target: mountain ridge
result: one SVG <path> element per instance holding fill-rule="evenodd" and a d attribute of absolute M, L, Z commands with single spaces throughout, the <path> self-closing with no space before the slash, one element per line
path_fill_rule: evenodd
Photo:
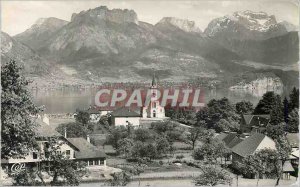
<path fill-rule="evenodd" d="M 248 60 L 271 65 L 291 64 L 297 62 L 299 58 L 296 45 L 298 41 L 298 33 L 293 31 L 293 26 L 288 23 L 277 23 L 276 18 L 265 13 L 248 11 L 236 12 L 232 15 L 214 19 L 203 32 L 196 26 L 195 22 L 184 19 L 169 17 L 162 18 L 159 22 L 153 25 L 139 20 L 137 15 L 133 10 L 111 9 L 102 6 L 96 8 L 83 11 L 73 14 L 70 22 L 56 20 L 54 26 L 47 24 L 49 31 L 41 29 L 41 25 L 45 24 L 45 19 L 41 19 L 33 27 L 37 27 L 38 32 L 31 32 L 27 30 L 13 38 L 32 48 L 41 58 L 55 62 L 57 66 L 69 67 L 75 70 L 74 76 L 91 81 L 104 80 L 122 80 L 126 81 L 141 80 L 151 75 L 153 70 L 159 71 L 164 80 L 184 80 L 197 77 L 222 79 L 244 71 L 252 71 L 256 69 L 234 62 Z"/>

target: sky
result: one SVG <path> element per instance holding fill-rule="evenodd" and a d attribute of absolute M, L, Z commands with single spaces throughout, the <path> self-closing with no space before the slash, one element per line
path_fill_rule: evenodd
<path fill-rule="evenodd" d="M 154 24 L 164 17 L 175 17 L 195 21 L 197 26 L 201 29 L 204 30 L 212 19 L 232 14 L 236 11 L 252 10 L 253 11 L 262 11 L 275 16 L 278 21 L 287 21 L 295 25 L 299 26 L 299 12 L 297 0 L 274 1 L 268 0 L 261 1 L 256 0 L 248 1 L 243 0 L 235 1 L 210 1 L 198 0 L 188 1 L 178 0 L 174 1 L 170 0 L 165 1 L 155 0 L 131 0 L 123 1 L 119 0 L 79 1 L 62 0 L 58 1 L 10 1 L 1 1 L 1 30 L 13 36 L 24 31 L 36 22 L 39 18 L 54 17 L 69 21 L 71 17 L 72 13 L 78 13 L 81 11 L 104 5 L 110 9 L 117 8 L 134 10 L 137 14 L 139 20 L 153 24 Z"/>

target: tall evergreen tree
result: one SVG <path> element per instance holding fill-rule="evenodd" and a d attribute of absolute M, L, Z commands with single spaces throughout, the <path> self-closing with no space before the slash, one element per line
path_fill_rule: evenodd
<path fill-rule="evenodd" d="M 1 136 L 1 158 L 8 158 L 12 157 L 16 158 L 23 157 L 31 150 L 35 148 L 36 144 L 35 137 L 35 129 L 37 125 L 32 117 L 38 113 L 40 109 L 35 105 L 33 101 L 30 93 L 27 88 L 29 83 L 22 74 L 22 69 L 15 61 L 11 61 L 8 63 L 3 65 L 1 69 L 1 84 L 2 88 L 1 97 L 1 121 L 2 125 Z"/>
<path fill-rule="evenodd" d="M 276 98 L 274 103 L 273 108 L 271 111 L 270 116 L 270 123 L 273 125 L 278 125 L 280 123 L 284 122 L 284 114 L 283 110 L 284 112 L 283 106 L 281 101 L 281 97 L 278 95 L 276 95 L 275 98 Z"/>
<path fill-rule="evenodd" d="M 289 103 L 287 98 L 285 97 L 283 101 L 283 105 L 284 119 L 285 123 L 288 123 L 288 119 L 289 109 Z"/>
<path fill-rule="evenodd" d="M 297 89 L 294 87 L 289 96 L 289 103 L 290 111 L 291 111 L 295 108 L 299 108 L 299 89 Z"/>
<path fill-rule="evenodd" d="M 254 114 L 270 114 L 276 102 L 276 94 L 273 92 L 266 92 L 263 96 L 261 100 L 259 102 L 254 110 Z"/>
<path fill-rule="evenodd" d="M 289 115 L 287 127 L 287 131 L 290 132 L 299 132 L 299 120 L 298 109 L 296 108 L 290 112 Z"/>

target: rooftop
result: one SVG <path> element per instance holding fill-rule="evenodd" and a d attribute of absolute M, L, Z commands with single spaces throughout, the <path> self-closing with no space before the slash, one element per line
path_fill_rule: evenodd
<path fill-rule="evenodd" d="M 95 158 L 105 158 L 106 156 L 106 154 L 101 150 L 90 143 L 85 139 L 80 137 L 81 138 L 67 138 L 68 141 L 80 150 L 78 151 L 76 151 L 75 154 L 76 159 L 80 159 Z"/>
<path fill-rule="evenodd" d="M 267 125 L 270 119 L 270 115 L 243 115 L 243 117 L 247 125 L 252 125 L 250 126 L 261 124 Z"/>
<path fill-rule="evenodd" d="M 264 139 L 264 138 L 268 137 L 266 135 L 258 133 L 254 133 L 254 134 L 242 141 L 233 147 L 232 146 L 232 151 L 237 154 L 243 157 L 246 157 L 247 155 L 251 155 L 256 151 L 258 147 Z"/>
<path fill-rule="evenodd" d="M 217 134 L 216 138 L 224 142 L 226 147 L 231 148 L 238 144 L 239 143 L 243 141 L 241 138 L 240 139 L 236 133 L 222 133 L 218 135 Z"/>
<path fill-rule="evenodd" d="M 122 107 L 124 108 L 120 108 L 111 113 L 112 116 L 117 117 L 141 117 L 141 114 L 138 113 L 129 108 L 128 108 Z"/>
<path fill-rule="evenodd" d="M 299 147 L 299 134 L 297 133 L 289 133 L 285 136 L 287 137 L 288 141 L 292 147 Z"/>
<path fill-rule="evenodd" d="M 50 125 L 47 124 L 40 119 L 36 119 L 36 123 L 37 122 L 39 126 L 35 129 L 35 131 L 38 137 L 62 137 L 62 135 L 56 131 L 54 127 Z"/>

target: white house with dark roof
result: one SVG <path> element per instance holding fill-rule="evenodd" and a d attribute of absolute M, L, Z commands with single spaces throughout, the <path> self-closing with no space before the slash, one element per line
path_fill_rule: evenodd
<path fill-rule="evenodd" d="M 67 140 L 79 150 L 77 150 L 74 151 L 74 158 L 79 161 L 84 161 L 86 162 L 88 167 L 98 167 L 104 169 L 106 168 L 106 155 L 103 150 L 101 150 L 93 145 L 87 140 L 81 137 L 77 138 L 67 138 Z"/>
<path fill-rule="evenodd" d="M 47 158 L 50 152 L 48 151 L 49 147 L 49 138 L 56 138 L 57 144 L 59 145 L 59 149 L 57 150 L 66 156 L 66 159 L 70 159 L 78 161 L 85 161 L 91 166 L 98 165 L 105 168 L 106 166 L 106 156 L 104 151 L 98 149 L 86 140 L 82 138 L 66 138 L 55 130 L 52 126 L 45 123 L 39 119 L 36 120 L 39 125 L 35 130 L 36 134 L 36 138 L 39 148 L 39 149 L 31 151 L 23 158 L 17 158 L 1 159 L 1 164 L 2 170 L 6 170 L 6 173 L 10 173 L 15 171 L 17 169 L 25 169 L 28 167 L 35 167 L 38 165 L 44 164 L 46 167 L 49 166 L 49 162 L 44 159 Z"/>
<path fill-rule="evenodd" d="M 134 127 L 138 127 L 140 124 L 141 114 L 129 108 L 127 108 L 123 107 L 116 110 L 111 113 L 112 125 L 117 126 L 125 126 L 129 124 L 133 125 Z"/>

